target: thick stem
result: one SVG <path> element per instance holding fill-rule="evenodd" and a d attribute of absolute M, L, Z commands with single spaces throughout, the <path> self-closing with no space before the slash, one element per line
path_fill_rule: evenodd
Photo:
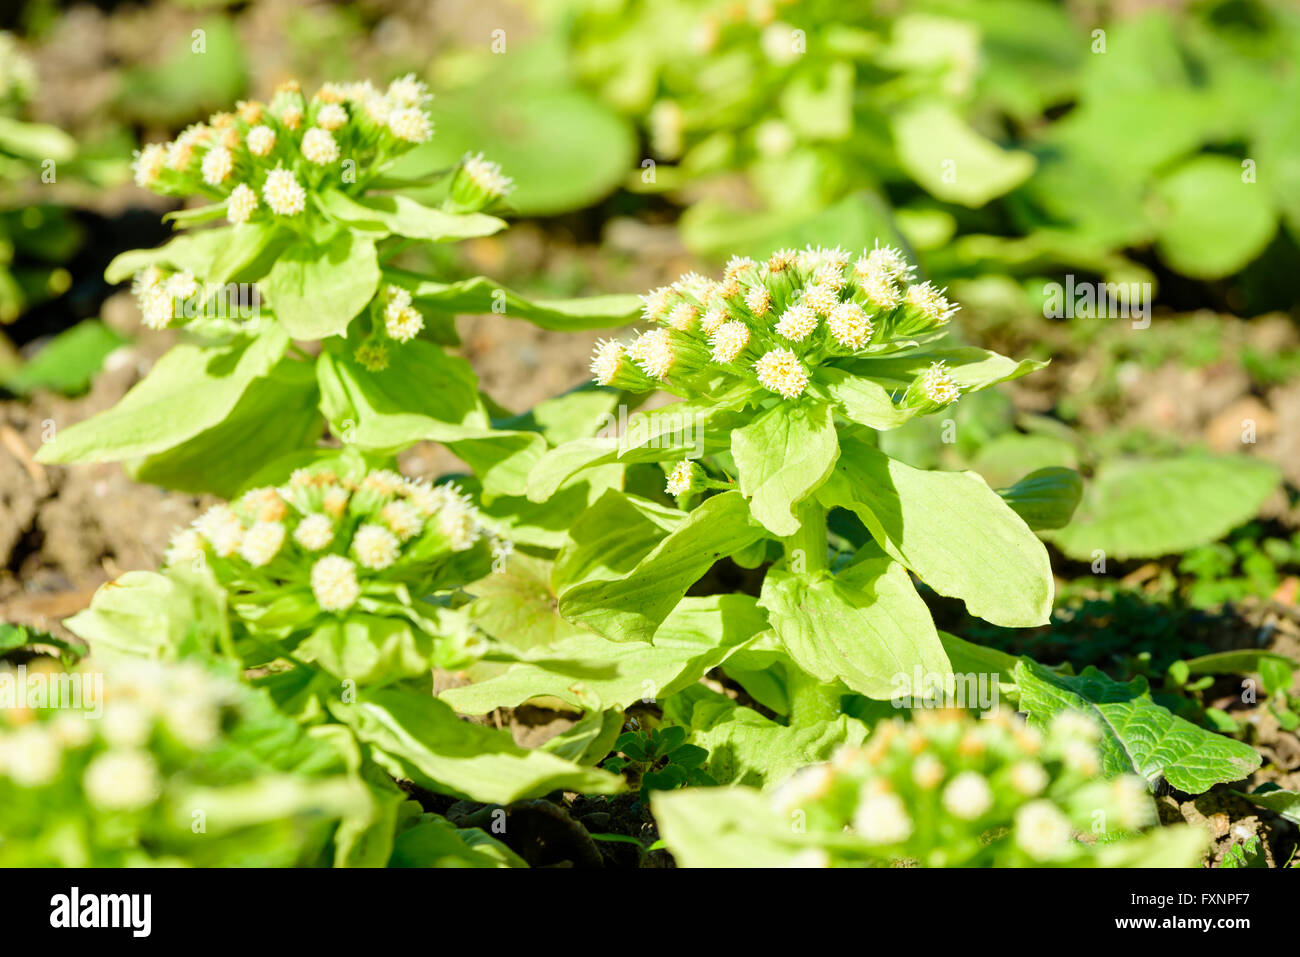
<path fill-rule="evenodd" d="M 815 501 L 809 500 L 798 506 L 796 515 L 802 525 L 797 532 L 784 540 L 786 566 L 790 572 L 809 577 L 829 569 L 825 508 Z M 841 691 L 836 684 L 827 684 L 803 672 L 792 661 L 786 670 L 790 708 L 789 725 L 804 727 L 832 720 L 840 714 Z"/>

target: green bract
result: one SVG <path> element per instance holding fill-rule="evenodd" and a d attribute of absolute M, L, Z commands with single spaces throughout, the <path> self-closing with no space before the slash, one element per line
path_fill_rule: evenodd
<path fill-rule="evenodd" d="M 750 790 L 695 790 L 657 794 L 653 803 L 668 846 L 683 866 L 881 866 L 907 864 L 931 867 L 990 866 L 1193 866 L 1203 853 L 1206 837 L 1187 826 L 1140 832 L 1156 823 L 1156 808 L 1142 781 L 1134 775 L 1099 781 L 1098 728 L 1076 714 L 1063 714 L 1043 734 L 1001 714 L 977 721 L 941 712 L 918 714 L 914 722 L 882 721 L 862 747 L 842 747 L 829 762 L 806 767 L 766 794 Z"/>

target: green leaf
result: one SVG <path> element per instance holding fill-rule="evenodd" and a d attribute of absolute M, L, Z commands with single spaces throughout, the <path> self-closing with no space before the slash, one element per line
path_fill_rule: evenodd
<path fill-rule="evenodd" d="M 1157 246 L 1163 258 L 1177 271 L 1196 278 L 1217 279 L 1238 272 L 1261 254 L 1276 232 L 1278 217 L 1265 185 L 1244 181 L 1242 168 L 1237 160 L 1226 156 L 1204 155 L 1192 158 L 1157 182 L 1155 193 L 1163 205 L 1161 215 L 1157 215 Z"/>
<path fill-rule="evenodd" d="M 497 314 L 528 321 L 542 328 L 557 331 L 572 331 L 623 326 L 635 321 L 643 305 L 637 295 L 605 295 L 574 299 L 529 299 L 485 277 L 476 277 L 456 282 L 446 283 L 425 279 L 416 274 L 393 270 L 391 274 L 410 290 L 417 304 L 448 312 L 468 314 Z"/>
<path fill-rule="evenodd" d="M 347 618 L 324 621 L 295 650 L 295 658 L 314 663 L 340 678 L 352 680 L 361 686 L 390 682 L 401 678 L 418 677 L 429 672 L 434 650 L 434 639 L 400 618 L 351 614 Z"/>
<path fill-rule="evenodd" d="M 98 588 L 89 608 L 64 621 L 64 626 L 87 643 L 96 659 L 106 661 L 114 657 L 174 658 L 185 652 L 211 653 L 214 649 L 228 647 L 229 631 L 224 592 L 205 578 L 182 578 L 134 570 Z"/>
<path fill-rule="evenodd" d="M 176 270 L 188 270 L 202 280 L 209 275 L 211 264 L 232 239 L 235 231 L 230 226 L 179 235 L 156 248 L 129 250 L 116 256 L 105 269 L 105 280 L 113 285 L 130 279 L 138 272 L 152 265 L 166 266 Z"/>
<path fill-rule="evenodd" d="M 52 160 L 57 163 L 71 161 L 78 150 L 75 139 L 63 130 L 51 125 L 23 122 L 8 116 L 0 116 L 0 149 L 13 155 L 38 162 Z"/>
<path fill-rule="evenodd" d="M 466 591 L 476 599 L 467 607 L 471 621 L 486 633 L 511 648 L 525 652 L 531 649 L 552 649 L 566 639 L 582 636 L 596 637 L 586 629 L 562 619 L 556 608 L 557 598 L 551 585 L 552 562 L 523 553 L 515 553 L 509 559 L 504 568 L 466 586 Z M 467 710 L 458 702 L 453 702 L 459 710 Z"/>
<path fill-rule="evenodd" d="M 1097 550 L 1116 560 L 1159 557 L 1218 540 L 1233 528 L 1255 516 L 1263 502 L 1279 484 L 1280 474 L 1275 465 L 1252 458 L 1189 455 L 1163 460 L 1113 460 L 1104 462 L 1087 486 L 1075 517 L 1069 525 L 1045 536 L 1073 559 L 1092 560 Z"/>
<path fill-rule="evenodd" d="M 935 362 L 943 362 L 963 394 L 978 392 L 992 385 L 1016 379 L 1046 367 L 1047 362 L 1029 359 L 1017 361 L 993 352 L 974 347 L 953 347 L 912 352 L 899 356 L 850 360 L 842 366 L 849 371 L 867 378 L 891 389 L 904 389 Z"/>
<path fill-rule="evenodd" d="M 768 570 L 759 604 L 768 611 L 772 627 L 798 666 L 822 682 L 841 681 L 854 691 L 879 701 L 925 693 L 927 682 L 939 682 L 952 671 L 950 663 L 937 634 L 929 612 L 902 565 L 882 555 L 856 563 L 838 576 L 824 574 L 812 579 L 776 568 Z M 921 687 L 917 687 L 916 674 L 921 675 Z"/>
<path fill-rule="evenodd" d="M 739 492 L 727 492 L 705 500 L 644 556 L 632 570 L 611 577 L 585 578 L 560 590 L 560 613 L 570 620 L 584 623 L 606 637 L 618 641 L 651 641 L 656 630 L 689 589 L 717 560 L 747 546 L 762 535 L 762 531 L 750 523 L 749 509 Z"/>
<path fill-rule="evenodd" d="M 1083 483 L 1079 474 L 1070 468 L 1049 467 L 1032 472 L 1009 488 L 999 489 L 998 493 L 1025 522 L 1032 530 L 1057 529 L 1068 524 L 1083 494 Z"/>
<path fill-rule="evenodd" d="M 588 711 L 622 710 L 641 700 L 667 697 L 696 682 L 767 625 L 766 620 L 750 595 L 724 595 L 683 599 L 658 628 L 651 647 L 631 642 L 613 642 L 591 634 L 575 634 L 557 641 L 536 658 L 512 665 L 504 674 L 474 684 L 442 691 L 440 697 L 462 713 L 481 714 L 499 707 L 513 707 L 537 696 L 555 697 Z"/>
<path fill-rule="evenodd" d="M 656 792 L 651 799 L 652 812 L 665 844 L 679 867 L 730 868 L 788 867 L 802 846 L 789 822 L 779 818 L 768 799 L 760 792 L 744 788 L 689 788 L 683 790 Z"/>
<path fill-rule="evenodd" d="M 51 339 L 35 356 L 10 375 L 0 376 L 0 384 L 15 394 L 25 395 L 38 389 L 48 389 L 67 394 L 74 394 L 84 391 L 109 354 L 127 341 L 96 318 L 81 322 Z"/>
<path fill-rule="evenodd" d="M 419 821 L 395 835 L 392 857 L 386 866 L 400 868 L 462 867 L 475 868 L 523 868 L 528 866 L 515 852 L 480 829 L 458 829 L 444 818 L 430 813 L 420 815 Z"/>
<path fill-rule="evenodd" d="M 293 339 L 313 340 L 343 334 L 354 317 L 368 305 L 379 286 L 380 274 L 374 240 L 343 230 L 322 246 L 303 240 L 285 250 L 276 261 L 262 285 L 278 320 Z"/>
<path fill-rule="evenodd" d="M 1265 785 L 1249 793 L 1239 791 L 1237 792 L 1255 804 L 1273 811 L 1290 822 L 1300 825 L 1300 792 L 1292 790 L 1285 790 L 1275 785 Z"/>
<path fill-rule="evenodd" d="M 127 469 L 136 480 L 183 491 L 208 492 L 231 498 L 250 485 L 251 480 L 271 461 L 281 456 L 314 449 L 323 432 L 324 422 L 317 409 L 319 399 L 312 366 L 287 356 L 263 377 L 253 380 L 232 410 L 215 426 L 170 448 L 130 462 Z M 267 415 L 267 409 L 275 409 L 275 415 Z"/>
<path fill-rule="evenodd" d="M 1045 727 L 1054 715 L 1065 709 L 1077 710 L 1095 719 L 1100 726 L 1103 773 L 1108 777 L 1130 772 L 1142 776 L 1152 788 L 1162 776 L 1170 785 L 1191 794 L 1203 793 L 1215 784 L 1242 780 L 1260 766 L 1261 756 L 1247 744 L 1211 732 L 1172 714 L 1152 700 L 1145 677 L 1138 676 L 1125 685 L 1114 681 L 1091 666 L 1077 676 L 1059 675 L 1023 657 L 1014 673 L 1020 692 L 1020 707 L 1034 724 Z"/>
<path fill-rule="evenodd" d="M 319 194 L 318 203 L 326 214 L 337 220 L 382 236 L 392 233 L 410 238 L 431 241 L 456 241 L 493 235 L 508 226 L 502 219 L 480 213 L 460 213 L 434 209 L 402 195 L 384 196 L 372 195 L 354 199 L 337 190 L 329 190 Z"/>
<path fill-rule="evenodd" d="M 37 454 L 38 462 L 57 463 L 121 460 L 167 450 L 223 422 L 255 380 L 268 374 L 284 354 L 289 339 L 273 324 L 264 322 L 258 334 L 238 337 L 221 347 L 186 341 L 174 347 L 157 362 L 151 372 L 114 407 L 88 421 L 60 430 L 54 441 L 43 446 Z"/>
<path fill-rule="evenodd" d="M 860 745 L 869 731 L 865 724 L 846 715 L 804 726 L 793 727 L 780 724 L 701 685 L 694 685 L 665 702 L 665 717 L 689 730 L 691 743 L 706 749 L 710 755 L 705 769 L 720 784 L 762 787 L 779 783 L 799 768 L 828 759 L 841 745 Z M 737 793 L 731 788 L 726 793 Z"/>
<path fill-rule="evenodd" d="M 900 163 L 921 186 L 938 199 L 976 208 L 1012 190 L 1030 177 L 1035 167 L 1034 158 L 1028 153 L 1004 150 L 975 131 L 953 107 L 937 101 L 921 102 L 908 106 L 892 116 L 891 123 Z"/>
<path fill-rule="evenodd" d="M 1019 517 L 974 472 L 927 472 L 899 463 L 861 441 L 841 435 L 841 453 L 834 472 L 817 496 L 828 507 L 847 507 L 860 518 L 886 553 L 909 568 L 939 594 L 962 599 L 970 613 L 1003 627 L 1031 627 L 1049 622 L 1054 584 L 1046 549 Z"/>
<path fill-rule="evenodd" d="M 821 486 L 830 473 L 838 454 L 838 445 L 830 406 L 820 403 L 799 405 L 791 408 L 779 403 L 755 417 L 749 424 L 731 433 L 731 451 L 739 473 L 740 492 L 749 500 L 752 515 L 774 535 L 783 537 L 793 535 L 800 527 L 793 508 Z"/>
<path fill-rule="evenodd" d="M 396 776 L 408 778 L 424 787 L 463 798 L 492 803 L 506 804 L 563 789 L 592 794 L 611 794 L 624 790 L 622 779 L 593 768 L 583 768 L 547 752 L 518 747 L 508 733 L 462 721 L 448 705 L 434 697 L 393 689 L 373 691 L 354 704 L 330 703 L 330 709 L 364 741 L 376 748 L 376 761 Z"/>
<path fill-rule="evenodd" d="M 881 431 L 897 428 L 905 424 L 917 414 L 917 408 L 898 407 L 894 402 L 890 390 L 870 379 L 864 378 L 847 370 L 831 366 L 823 366 L 816 371 L 814 388 L 820 387 L 826 396 L 847 419 Z"/>
<path fill-rule="evenodd" d="M 1266 662 L 1273 662 L 1288 669 L 1296 669 L 1297 663 L 1284 656 L 1262 650 L 1246 649 L 1239 649 L 1203 655 L 1183 661 L 1189 675 L 1247 675 L 1260 673 Z"/>

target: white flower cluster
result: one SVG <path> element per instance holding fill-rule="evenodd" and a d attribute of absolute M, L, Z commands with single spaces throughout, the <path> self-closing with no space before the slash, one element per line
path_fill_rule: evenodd
<path fill-rule="evenodd" d="M 720 375 L 741 379 L 790 401 L 804 394 L 818 366 L 872 354 L 890 346 L 905 347 L 915 335 L 929 335 L 948 323 L 957 308 L 929 283 L 910 283 L 913 268 L 896 249 L 878 246 L 855 258 L 840 248 L 776 251 L 765 263 L 734 256 L 717 282 L 692 273 L 643 297 L 643 318 L 656 325 L 629 343 L 606 341 L 598 343 L 590 365 L 596 382 L 639 392 L 663 387 L 682 394 L 712 393 Z M 926 396 L 942 405 L 955 400 L 960 392 L 941 365 L 926 372 Z"/>
<path fill-rule="evenodd" d="M 309 101 L 293 81 L 280 85 L 270 102 L 240 101 L 233 112 L 216 113 L 205 123 L 191 125 L 171 142 L 148 144 L 136 152 L 133 169 L 138 186 L 171 195 L 211 194 L 214 189 L 222 196 L 230 223 L 246 223 L 260 215 L 295 217 L 305 213 L 309 191 L 327 175 L 339 175 L 343 159 L 368 169 L 432 137 L 432 120 L 425 107 L 431 98 L 424 84 L 408 73 L 381 90 L 368 82 L 323 85 Z M 476 166 L 486 176 L 489 163 Z"/>
<path fill-rule="evenodd" d="M 827 763 L 804 768 L 772 792 L 773 807 L 783 816 L 797 811 L 806 817 L 809 833 L 840 833 L 846 828 L 861 844 L 852 850 L 840 841 L 828 843 L 826 861 L 911 860 L 927 866 L 1050 864 L 1078 862 L 1090 848 L 1075 838 L 1102 819 L 1118 832 L 1134 832 L 1155 823 L 1155 807 L 1143 781 L 1132 775 L 1101 781 L 1097 725 L 1077 712 L 1061 712 L 1044 734 L 1016 719 L 996 714 L 974 721 L 955 712 L 918 712 L 909 724 L 899 720 L 881 723 L 862 747 L 844 747 Z"/>
<path fill-rule="evenodd" d="M 219 580 L 234 590 L 249 591 L 298 582 L 309 587 L 319 610 L 328 613 L 346 612 L 359 601 L 369 580 L 381 581 L 401 568 L 415 572 L 446 555 L 467 551 L 486 541 L 493 559 L 503 559 L 510 551 L 510 544 L 488 528 L 469 499 L 454 485 L 432 485 L 379 469 L 355 481 L 328 471 L 298 470 L 285 486 L 254 489 L 232 504 L 215 505 L 173 538 L 165 560 L 169 566 L 211 565 Z"/>
<path fill-rule="evenodd" d="M 158 330 L 166 328 L 178 317 L 185 314 L 187 304 L 194 305 L 202 298 L 202 289 L 193 274 L 187 270 L 170 273 L 155 265 L 147 267 L 136 274 L 132 283 L 132 292 L 138 303 L 146 327 Z"/>
<path fill-rule="evenodd" d="M 162 774 L 152 753 L 160 743 L 197 752 L 210 748 L 220 736 L 222 713 L 238 699 L 239 686 L 232 680 L 213 675 L 197 664 L 142 661 L 116 663 L 103 681 L 102 713 L 64 709 L 47 720 L 33 719 L 13 727 L 0 726 L 0 775 L 27 789 L 54 785 L 74 752 L 89 756 L 78 760 L 84 797 L 93 806 L 107 812 L 136 811 L 153 804 L 162 790 Z"/>

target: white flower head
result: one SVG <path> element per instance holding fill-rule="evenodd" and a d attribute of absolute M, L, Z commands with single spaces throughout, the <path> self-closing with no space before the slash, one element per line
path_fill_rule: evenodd
<path fill-rule="evenodd" d="M 385 94 L 388 99 L 397 106 L 406 107 L 418 107 L 433 99 L 425 83 L 417 79 L 413 73 L 408 73 L 391 82 Z"/>
<path fill-rule="evenodd" d="M 207 185 L 218 186 L 232 174 L 234 163 L 233 153 L 224 146 L 218 145 L 208 150 L 204 156 L 201 165 L 202 178 Z"/>
<path fill-rule="evenodd" d="M 704 313 L 700 320 L 700 331 L 710 337 L 725 323 L 729 320 L 730 316 L 726 308 L 721 306 L 715 306 Z"/>
<path fill-rule="evenodd" d="M 776 349 L 768 352 L 759 359 L 755 366 L 755 373 L 759 382 L 763 387 L 788 399 L 796 398 L 802 394 L 808 383 L 808 375 L 797 355 L 788 349 Z"/>
<path fill-rule="evenodd" d="M 827 318 L 827 327 L 831 335 L 840 346 L 852 349 L 861 349 L 867 345 L 872 335 L 874 328 L 872 321 L 860 305 L 852 300 L 836 305 Z"/>
<path fill-rule="evenodd" d="M 310 576 L 312 590 L 318 605 L 323 611 L 332 612 L 345 611 L 353 606 L 360 596 L 360 588 L 357 580 L 355 565 L 348 559 L 339 555 L 329 555 L 320 559 L 313 565 Z"/>
<path fill-rule="evenodd" d="M 854 814 L 853 826 L 858 835 L 868 843 L 879 845 L 899 844 L 907 840 L 912 834 L 912 822 L 901 799 L 894 793 L 885 792 L 870 794 L 861 800 Z"/>
<path fill-rule="evenodd" d="M 415 507 L 403 500 L 386 504 L 380 511 L 380 517 L 387 526 L 397 537 L 400 541 L 404 542 L 414 537 L 423 529 L 424 520 Z"/>
<path fill-rule="evenodd" d="M 212 507 L 195 521 L 194 527 L 208 542 L 219 557 L 230 557 L 238 550 L 243 533 L 243 528 L 239 518 L 229 506 L 223 504 Z"/>
<path fill-rule="evenodd" d="M 1072 831 L 1069 821 L 1061 811 L 1050 801 L 1040 799 L 1027 803 L 1016 812 L 1014 824 L 1016 844 L 1034 859 L 1041 862 L 1047 862 L 1057 860 L 1067 855 L 1071 849 Z"/>
<path fill-rule="evenodd" d="M 300 148 L 303 156 L 310 162 L 317 165 L 327 165 L 336 161 L 339 157 L 339 147 L 334 137 L 328 130 L 316 127 L 307 130 L 303 136 Z"/>
<path fill-rule="evenodd" d="M 384 526 L 371 523 L 361 525 L 353 536 L 352 550 L 362 566 L 374 570 L 380 570 L 391 566 L 400 555 L 400 544 L 396 536 Z"/>
<path fill-rule="evenodd" d="M 878 272 L 859 279 L 858 284 L 859 289 L 868 303 L 880 311 L 888 311 L 897 307 L 902 302 L 902 294 L 893 280 Z"/>
<path fill-rule="evenodd" d="M 750 335 L 749 329 L 744 323 L 737 320 L 730 320 L 723 323 L 715 330 L 710 339 L 712 347 L 712 357 L 714 361 L 724 364 L 734 362 L 749 343 Z"/>
<path fill-rule="evenodd" d="M 662 380 L 669 374 L 676 360 L 676 356 L 669 330 L 660 328 L 647 331 L 638 337 L 629 348 L 629 353 L 641 369 L 649 376 Z"/>
<path fill-rule="evenodd" d="M 166 166 L 167 158 L 167 147 L 163 144 L 153 143 L 145 146 L 135 154 L 132 166 L 135 182 L 139 187 L 148 188 L 156 182 Z"/>
<path fill-rule="evenodd" d="M 909 264 L 901 251 L 892 247 L 878 245 L 864 257 L 859 258 L 854 266 L 854 272 L 860 279 L 872 275 L 880 275 L 897 282 L 908 282 L 915 266 Z"/>
<path fill-rule="evenodd" d="M 272 561 L 279 552 L 284 542 L 286 534 L 284 525 L 277 521 L 260 521 L 253 524 L 244 534 L 240 547 L 240 554 L 251 566 L 260 567 Z"/>
<path fill-rule="evenodd" d="M 293 216 L 304 211 L 306 204 L 306 192 L 298 182 L 292 171 L 277 167 L 268 173 L 263 188 L 263 197 L 270 209 L 278 215 Z"/>
<path fill-rule="evenodd" d="M 142 747 L 151 737 L 153 725 L 153 715 L 145 706 L 133 700 L 112 700 L 104 710 L 101 725 L 101 734 L 109 744 L 119 747 Z"/>
<path fill-rule="evenodd" d="M 258 205 L 257 195 L 253 189 L 245 184 L 236 185 L 227 200 L 227 218 L 233 224 L 246 223 L 256 210 Z"/>
<path fill-rule="evenodd" d="M 690 331 L 699 315 L 698 308 L 686 302 L 679 302 L 668 314 L 666 321 L 671 328 L 686 332 Z"/>
<path fill-rule="evenodd" d="M 466 154 L 462 161 L 462 169 L 472 184 L 488 196 L 497 199 L 504 197 L 514 189 L 514 182 L 512 178 L 504 175 L 499 164 L 485 159 L 482 153 Z"/>
<path fill-rule="evenodd" d="M 657 321 L 666 314 L 674 290 L 667 285 L 653 290 L 649 293 L 640 297 L 642 301 L 642 315 L 645 320 L 651 322 Z"/>
<path fill-rule="evenodd" d="M 932 754 L 921 754 L 913 764 L 912 773 L 913 779 L 917 786 L 927 790 L 936 787 L 943 779 L 946 773 L 943 763 Z"/>
<path fill-rule="evenodd" d="M 767 315 L 771 307 L 771 294 L 765 286 L 756 286 L 747 293 L 744 300 L 747 307 L 754 316 L 761 318 Z"/>
<path fill-rule="evenodd" d="M 1049 782 L 1049 777 L 1042 765 L 1035 761 L 1029 760 L 1022 760 L 1013 765 L 1010 771 L 1009 779 L 1012 786 L 1019 793 L 1027 797 L 1034 797 L 1041 793 L 1047 786 Z"/>
<path fill-rule="evenodd" d="M 274 148 L 276 140 L 276 133 L 271 127 L 264 125 L 257 125 L 250 129 L 247 136 L 247 146 L 251 154 L 259 157 L 266 156 Z"/>
<path fill-rule="evenodd" d="M 828 316 L 840 303 L 839 292 L 830 286 L 822 284 L 815 284 L 805 287 L 801 303 L 819 316 Z"/>
<path fill-rule="evenodd" d="M 91 803 L 104 810 L 136 810 L 151 804 L 159 794 L 161 785 L 156 764 L 147 752 L 135 749 L 112 750 L 98 756 L 87 766 L 83 779 L 85 794 Z"/>
<path fill-rule="evenodd" d="M 822 763 L 804 767 L 780 783 L 772 792 L 771 799 L 773 807 L 782 812 L 787 813 L 818 801 L 829 793 L 835 783 L 835 773 L 830 764 Z"/>
<path fill-rule="evenodd" d="M 597 341 L 590 364 L 590 370 L 596 383 L 603 386 L 610 384 L 621 369 L 627 351 L 625 346 L 616 339 Z"/>
<path fill-rule="evenodd" d="M 984 815 L 992 807 L 994 798 L 992 790 L 984 776 L 974 771 L 967 770 L 956 775 L 943 790 L 942 805 L 952 815 L 963 820 L 974 820 Z"/>
<path fill-rule="evenodd" d="M 960 395 L 960 390 L 947 370 L 945 363 L 941 362 L 935 362 L 930 365 L 922 376 L 921 387 L 923 393 L 930 400 L 941 405 L 946 405 L 956 400 Z"/>
<path fill-rule="evenodd" d="M 1115 780 L 1112 784 L 1117 815 L 1121 827 L 1128 830 L 1139 830 L 1155 823 L 1158 817 L 1153 800 L 1143 781 L 1135 775 L 1123 775 Z"/>
<path fill-rule="evenodd" d="M 62 764 L 63 754 L 58 738 L 44 724 L 32 723 L 18 729 L 1 742 L 0 746 L 8 752 L 5 756 L 9 776 L 19 785 L 25 787 L 39 787 L 51 783 L 57 776 Z"/>
<path fill-rule="evenodd" d="M 396 303 L 389 303 L 384 312 L 385 322 L 385 330 L 390 337 L 400 342 L 407 342 L 414 338 L 424 328 L 424 320 L 422 314 L 412 306 L 408 305 L 395 308 Z"/>
<path fill-rule="evenodd" d="M 667 479 L 666 486 L 666 492 L 677 497 L 687 493 L 692 490 L 695 473 L 695 465 L 689 460 L 683 460 L 675 465 Z"/>
<path fill-rule="evenodd" d="M 417 144 L 428 141 L 432 136 L 432 124 L 427 114 L 417 107 L 403 107 L 394 110 L 388 115 L 387 124 L 394 136 L 401 140 Z"/>
<path fill-rule="evenodd" d="M 465 551 L 472 547 L 480 538 L 481 528 L 477 514 L 473 507 L 458 494 L 453 494 L 444 502 L 438 515 L 439 529 L 448 540 L 453 551 Z"/>
<path fill-rule="evenodd" d="M 303 548 L 309 551 L 319 551 L 329 546 L 334 536 L 334 524 L 328 516 L 318 513 L 314 513 L 306 516 L 301 520 L 295 529 L 293 537 Z"/>
<path fill-rule="evenodd" d="M 345 108 L 337 102 L 327 102 L 319 108 L 317 112 L 316 121 L 319 127 L 327 131 L 335 131 L 347 124 L 348 116 Z"/>
<path fill-rule="evenodd" d="M 799 342 L 807 338 L 817 326 L 818 316 L 811 309 L 804 305 L 795 305 L 788 308 L 783 314 L 774 329 L 777 333 L 790 341 Z"/>
<path fill-rule="evenodd" d="M 906 302 L 927 318 L 936 322 L 947 322 L 959 308 L 945 297 L 942 290 L 936 289 L 929 281 L 909 286 L 906 293 Z"/>

